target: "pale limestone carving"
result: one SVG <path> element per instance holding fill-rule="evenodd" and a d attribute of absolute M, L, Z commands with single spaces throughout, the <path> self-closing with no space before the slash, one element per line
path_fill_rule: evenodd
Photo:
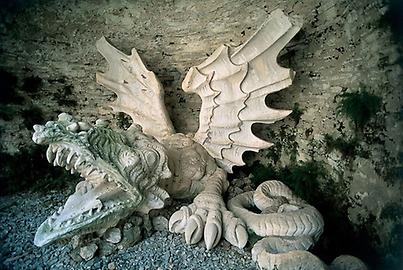
<path fill-rule="evenodd" d="M 237 216 L 244 220 L 247 226 L 259 236 L 266 236 L 271 235 L 293 237 L 305 236 L 313 239 L 312 243 L 316 241 L 323 231 L 323 220 L 319 212 L 313 207 L 307 204 L 302 200 L 294 195 L 289 188 L 279 181 L 266 181 L 259 186 L 255 192 L 249 192 L 243 193 L 230 200 L 228 204 L 229 209 Z M 254 213 L 247 209 L 256 206 L 262 213 Z"/>
<path fill-rule="evenodd" d="M 248 41 L 238 47 L 232 48 L 225 45 L 220 46 L 212 55 L 201 64 L 190 69 L 182 84 L 183 91 L 196 93 L 202 98 L 202 103 L 199 120 L 199 128 L 193 139 L 200 143 L 218 163 L 225 171 L 231 172 L 234 165 L 243 166 L 242 154 L 246 151 L 252 151 L 256 152 L 262 149 L 270 147 L 272 144 L 258 138 L 251 132 L 252 123 L 260 123 L 271 124 L 285 117 L 292 112 L 288 110 L 275 110 L 266 106 L 265 97 L 269 94 L 285 88 L 291 85 L 294 72 L 289 69 L 280 67 L 275 59 L 280 51 L 300 29 L 302 24 L 300 20 L 285 16 L 281 10 L 275 10 L 268 19 Z"/>
<path fill-rule="evenodd" d="M 72 173 L 78 173 L 85 179 L 77 184 L 75 193 L 68 198 L 64 206 L 60 208 L 39 227 L 34 240 L 35 245 L 42 246 L 55 240 L 87 232 L 102 230 L 116 225 L 121 219 L 130 215 L 135 211 L 146 213 L 151 209 L 156 209 L 164 207 L 164 202 L 169 196 L 166 191 L 157 186 L 160 179 L 171 177 L 164 148 L 158 142 L 142 133 L 139 128 L 133 127 L 130 133 L 122 131 L 116 131 L 106 127 L 104 122 L 100 121 L 94 126 L 77 121 L 70 115 L 64 113 L 59 115 L 58 121 L 49 121 L 44 126 L 34 125 L 33 142 L 40 144 L 49 144 L 46 154 L 48 161 L 54 165 L 64 167 Z"/>
<path fill-rule="evenodd" d="M 184 234 L 187 244 L 194 244 L 204 238 L 207 249 L 216 246 L 222 237 L 239 248 L 244 247 L 248 239 L 246 225 L 261 235 L 275 234 L 279 237 L 260 242 L 254 249 L 254 254 L 260 265 L 268 264 L 273 259 L 264 257 L 263 246 L 286 242 L 305 250 L 319 237 L 323 224 L 319 213 L 312 207 L 292 195 L 290 191 L 277 182 L 277 187 L 268 186 L 283 197 L 273 197 L 267 208 L 266 186 L 259 187 L 254 199 L 251 193 L 232 200 L 231 211 L 227 210 L 222 194 L 229 188 L 226 173 L 231 172 L 234 165 L 243 165 L 242 154 L 246 151 L 258 151 L 272 145 L 254 136 L 250 127 L 255 123 L 273 123 L 287 116 L 292 111 L 269 109 L 265 103 L 265 96 L 290 86 L 294 73 L 290 70 L 279 66 L 276 60 L 278 53 L 300 29 L 302 23 L 297 19 L 288 17 L 277 9 L 255 34 L 241 46 L 234 48 L 223 45 L 201 64 L 190 69 L 182 84 L 184 91 L 197 93 L 202 99 L 199 128 L 194 136 L 175 133 L 163 102 L 164 90 L 153 72 L 148 71 L 134 48 L 130 57 L 119 51 L 102 38 L 97 43 L 97 48 L 110 64 L 107 72 L 97 74 L 97 82 L 116 93 L 118 99 L 110 106 L 115 110 L 132 116 L 133 124 L 126 132 L 109 129 L 105 121 L 98 120 L 95 125 L 77 121 L 67 114 L 60 114 L 58 121 L 48 123 L 44 126 L 35 125 L 33 139 L 37 144 L 49 144 L 47 155 L 49 162 L 78 173 L 86 179 L 77 185 L 76 192 L 68 198 L 66 204 L 40 226 L 35 237 L 35 244 L 41 246 L 58 239 L 95 231 L 103 233 L 134 212 L 147 213 L 151 209 L 160 209 L 169 195 L 174 198 L 194 198 L 193 202 L 173 214 L 168 223 L 170 231 Z M 248 220 L 250 213 L 244 213 L 243 204 L 251 204 L 253 200 L 268 212 Z M 275 223 L 262 229 L 268 215 L 274 216 Z M 308 221 L 310 228 L 301 227 L 296 216 Z M 302 261 L 311 253 L 307 252 L 300 256 Z"/>
<path fill-rule="evenodd" d="M 245 192 L 235 197 L 228 202 L 228 207 L 236 216 L 241 218 L 246 224 L 249 229 L 258 235 L 264 237 L 255 244 L 252 249 L 252 259 L 257 262 L 258 266 L 262 269 L 281 269 L 285 270 L 302 269 L 321 269 L 325 270 L 329 268 L 317 257 L 308 251 L 315 243 L 319 238 L 323 231 L 324 222 L 319 212 L 314 208 L 293 194 L 291 190 L 280 181 L 272 180 L 261 183 L 254 192 Z M 366 270 L 365 264 L 361 262 L 358 258 L 351 256 L 340 256 L 335 259 L 331 265 L 331 269 L 355 269 Z M 248 209 L 258 208 L 261 213 L 255 213 Z"/>

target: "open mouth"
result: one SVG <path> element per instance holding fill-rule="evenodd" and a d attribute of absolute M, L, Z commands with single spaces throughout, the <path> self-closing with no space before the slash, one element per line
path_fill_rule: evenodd
<path fill-rule="evenodd" d="M 64 144 L 50 144 L 47 150 L 46 155 L 48 162 L 56 166 L 64 167 L 66 170 L 70 170 L 71 174 L 79 172 L 81 177 L 83 177 L 88 180 L 93 179 L 91 178 L 103 179 L 107 181 L 113 181 L 106 173 L 92 165 L 94 161 L 93 155 L 83 155 L 82 150 L 77 149 L 74 145 Z"/>
<path fill-rule="evenodd" d="M 67 143 L 59 144 L 50 144 L 46 153 L 47 160 L 55 166 L 60 166 L 74 173 L 79 173 L 85 180 L 77 184 L 76 190 L 67 200 L 64 206 L 62 206 L 42 223 L 35 236 L 34 243 L 37 246 L 42 246 L 61 238 L 66 238 L 78 233 L 83 234 L 107 227 L 115 226 L 119 220 L 125 217 L 131 213 L 133 208 L 129 207 L 133 202 L 127 193 L 119 182 L 115 181 L 114 177 L 109 174 L 95 165 L 95 160 L 92 155 L 83 155 L 83 150 Z"/>
<path fill-rule="evenodd" d="M 66 209 L 67 201 L 65 206 L 60 207 L 57 211 L 44 222 L 40 226 L 35 234 L 34 243 L 36 246 L 40 247 L 59 239 L 71 237 L 76 234 L 85 234 L 105 228 L 115 226 L 121 218 L 125 218 L 131 213 L 130 208 L 125 205 L 123 201 L 110 202 L 105 205 L 98 200 L 98 204 L 84 212 L 72 214 L 70 211 L 71 206 Z M 130 199 L 125 202 L 130 204 Z M 115 216 L 120 218 L 112 218 Z"/>
<path fill-rule="evenodd" d="M 68 114 L 60 114 L 57 121 L 49 121 L 44 125 L 35 125 L 32 140 L 38 144 L 49 144 L 46 155 L 48 161 L 55 166 L 60 166 L 73 173 L 80 174 L 84 181 L 79 182 L 74 193 L 70 195 L 65 204 L 43 222 L 36 232 L 34 242 L 35 246 L 42 246 L 60 239 L 102 230 L 116 225 L 120 221 L 136 211 L 147 214 L 151 209 L 158 209 L 162 208 L 169 194 L 158 186 L 159 178 L 168 178 L 172 176 L 168 167 L 163 149 L 157 142 L 143 135 L 140 130 L 136 136 L 114 131 L 98 121 L 92 126 L 83 122 L 78 122 Z M 134 138 L 134 142 L 129 141 Z"/>

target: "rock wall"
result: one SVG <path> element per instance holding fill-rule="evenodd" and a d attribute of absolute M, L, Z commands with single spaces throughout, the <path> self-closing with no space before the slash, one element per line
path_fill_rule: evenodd
<path fill-rule="evenodd" d="M 96 50 L 95 41 L 104 35 L 118 48 L 127 53 L 135 46 L 150 70 L 154 71 L 161 80 L 166 90 L 166 103 L 177 132 L 196 132 L 200 100 L 196 95 L 188 95 L 181 91 L 180 84 L 188 67 L 200 63 L 222 43 L 237 45 L 245 41 L 265 19 L 270 11 L 279 8 L 290 14 L 303 16 L 305 23 L 302 30 L 281 54 L 279 61 L 283 66 L 290 67 L 297 72 L 293 86 L 266 99 L 273 107 L 294 109 L 294 113 L 285 120 L 270 126 L 256 125 L 255 133 L 274 142 L 275 146 L 259 153 L 244 155 L 248 165 L 237 170 L 232 178 L 238 189 L 248 189 L 262 181 L 275 177 L 287 183 L 302 196 L 319 208 L 325 217 L 326 231 L 316 251 L 327 261 L 341 252 L 357 255 L 376 267 L 397 265 L 402 255 L 402 199 L 401 195 L 402 129 L 401 69 L 397 44 L 385 19 L 388 9 L 381 1 L 308 0 L 304 1 L 223 0 L 194 1 L 38 1 L 22 2 L 2 11 L 0 30 L 0 77 L 2 88 L 0 106 L 1 161 L 5 165 L 0 177 L 3 183 L 14 185 L 14 181 L 29 181 L 37 179 L 51 167 L 37 164 L 46 160 L 33 149 L 33 144 L 30 140 L 32 124 L 55 118 L 59 112 L 68 112 L 90 122 L 100 117 L 112 120 L 116 126 L 124 127 L 128 120 L 124 115 L 112 113 L 105 104 L 115 98 L 112 94 L 95 83 L 95 71 L 106 69 L 106 63 Z M 23 176 L 31 179 L 22 179 L 12 171 L 21 165 L 20 159 L 28 160 L 26 170 L 32 171 L 41 166 L 40 173 L 32 173 Z M 364 105 L 343 111 L 350 98 L 359 98 Z"/>

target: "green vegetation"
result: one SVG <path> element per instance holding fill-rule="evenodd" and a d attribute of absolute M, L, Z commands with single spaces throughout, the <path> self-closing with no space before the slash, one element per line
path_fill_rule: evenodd
<path fill-rule="evenodd" d="M 387 204 L 386 204 L 384 208 L 382 210 L 380 216 L 381 219 L 388 219 L 396 221 L 401 220 L 402 220 L 403 216 L 403 207 L 397 203 L 395 202 L 391 202 Z"/>
<path fill-rule="evenodd" d="M 73 93 L 74 86 L 69 84 L 70 85 L 65 85 L 61 88 L 53 95 L 54 97 L 57 101 L 58 105 L 63 106 L 73 107 L 77 105 L 77 101 L 73 98 L 75 97 L 71 98 L 71 97 Z"/>
<path fill-rule="evenodd" d="M 366 158 L 368 158 L 369 154 L 368 152 L 362 150 L 360 145 L 358 139 L 355 137 L 351 139 L 344 139 L 343 137 L 339 137 L 335 138 L 329 134 L 325 134 L 325 137 L 326 149 L 328 153 L 334 151 L 332 150 L 337 150 L 342 153 L 343 157 L 346 158 L 352 158 L 358 155 L 359 156 Z"/>
<path fill-rule="evenodd" d="M 279 133 L 280 139 L 280 141 L 276 142 L 275 145 L 279 150 L 278 154 L 281 156 L 281 151 L 284 150 L 290 156 L 290 160 L 292 161 L 296 161 L 298 154 L 298 150 L 299 146 L 296 140 L 296 134 L 295 130 L 289 130 L 286 126 L 282 126 Z M 271 138 L 275 138 L 275 136 L 271 136 Z"/>
<path fill-rule="evenodd" d="M 291 118 L 295 121 L 295 125 L 298 125 L 300 120 L 303 113 L 303 110 L 299 107 L 299 103 L 294 103 L 294 106 L 291 114 L 290 115 Z"/>
<path fill-rule="evenodd" d="M 14 107 L 9 105 L 0 104 L 0 118 L 6 121 L 9 121 L 13 119 L 16 114 L 16 111 Z"/>
<path fill-rule="evenodd" d="M 349 118 L 354 123 L 356 130 L 362 130 L 365 126 L 376 113 L 380 111 L 382 103 L 382 98 L 370 93 L 362 86 L 361 87 L 360 91 L 355 92 L 351 93 L 344 93 L 338 96 L 342 98 L 338 106 L 338 112 L 344 115 Z"/>
<path fill-rule="evenodd" d="M 127 129 L 131 126 L 132 122 L 132 120 L 130 116 L 122 112 L 118 112 L 120 113 L 116 114 L 117 126 L 122 129 Z"/>

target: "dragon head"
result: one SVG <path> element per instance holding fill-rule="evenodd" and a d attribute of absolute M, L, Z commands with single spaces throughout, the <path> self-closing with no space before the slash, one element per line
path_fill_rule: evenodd
<path fill-rule="evenodd" d="M 61 207 L 38 228 L 34 241 L 35 246 L 42 246 L 59 239 L 100 230 L 116 225 L 120 219 L 124 218 L 136 211 L 146 213 L 151 209 L 158 209 L 164 207 L 164 200 L 169 197 L 168 193 L 157 186 L 160 179 L 171 177 L 164 148 L 155 140 L 143 134 L 138 126 L 134 126 L 127 131 L 116 131 L 107 127 L 107 122 L 99 119 L 94 126 L 83 122 L 78 122 L 69 114 L 61 113 L 57 121 L 49 121 L 44 126 L 35 124 L 33 138 L 34 143 L 49 145 L 46 155 L 49 162 L 56 166 L 64 167 L 72 173 L 78 173 L 85 179 L 77 184 L 75 192 L 67 200 L 65 205 Z"/>

